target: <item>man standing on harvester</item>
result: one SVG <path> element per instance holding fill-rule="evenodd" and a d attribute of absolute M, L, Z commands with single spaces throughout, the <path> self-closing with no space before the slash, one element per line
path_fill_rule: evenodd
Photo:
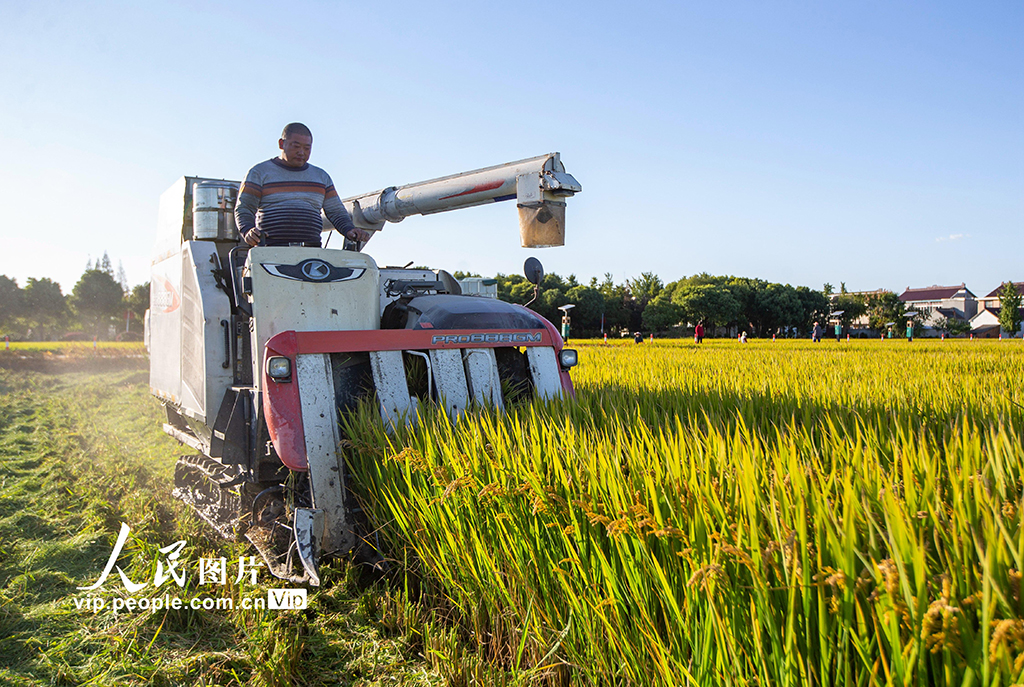
<path fill-rule="evenodd" d="M 308 163 L 312 144 L 312 133 L 303 123 L 291 123 L 286 126 L 279 141 L 280 156 L 255 165 L 248 173 L 240 189 L 235 209 L 235 219 L 240 234 L 248 245 L 279 246 L 298 245 L 320 247 L 323 225 L 321 209 L 337 230 L 351 240 L 362 242 L 368 240 L 369 233 L 355 227 L 349 214 L 341 201 L 327 172 Z"/>

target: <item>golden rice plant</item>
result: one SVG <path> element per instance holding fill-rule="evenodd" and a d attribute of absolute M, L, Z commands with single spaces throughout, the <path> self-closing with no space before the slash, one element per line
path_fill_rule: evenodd
<path fill-rule="evenodd" d="M 615 685 L 1010 685 L 1024 682 L 1024 603 L 1022 599 L 1024 481 L 1024 349 L 1019 342 L 944 341 L 823 343 L 781 342 L 583 345 L 574 377 L 579 398 L 471 413 L 453 426 L 442 414 L 426 409 L 417 427 L 388 436 L 370 407 L 347 419 L 351 461 L 364 502 L 396 561 L 417 561 L 417 573 L 443 588 L 487 660 L 533 682 Z"/>

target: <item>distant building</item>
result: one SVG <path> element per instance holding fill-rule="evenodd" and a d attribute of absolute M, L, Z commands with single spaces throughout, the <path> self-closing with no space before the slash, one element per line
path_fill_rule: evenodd
<path fill-rule="evenodd" d="M 1005 286 L 1005 282 L 985 296 L 979 299 L 980 310 L 970 321 L 973 335 L 982 338 L 997 338 L 1001 330 L 999 322 L 999 317 L 1001 310 L 1001 300 L 999 294 Z M 1013 282 L 1019 294 L 1024 295 L 1024 282 Z M 1021 308 L 1022 321 L 1024 321 L 1024 307 Z M 1024 323 L 1021 328 L 1024 329 Z"/>
<path fill-rule="evenodd" d="M 1000 286 L 993 290 L 985 296 L 979 299 L 979 309 L 998 309 L 1001 305 L 999 294 L 1005 286 L 1006 282 L 1003 282 Z M 1018 293 L 1024 295 L 1024 282 L 1013 282 Z"/>
<path fill-rule="evenodd" d="M 977 315 L 979 306 L 978 298 L 963 284 L 955 286 L 933 286 L 921 288 L 908 288 L 898 297 L 905 305 L 906 310 L 921 313 L 924 326 L 927 334 L 934 334 L 934 327 L 943 318 L 954 320 L 969 321 Z"/>
<path fill-rule="evenodd" d="M 999 320 L 999 316 L 1001 311 L 1001 307 L 996 307 L 982 310 L 970 321 L 971 327 L 971 332 L 975 337 L 986 338 L 997 338 L 1001 331 Z M 1020 310 L 1022 321 L 1022 331 L 1024 328 L 1024 306 Z M 1021 335 L 1021 330 L 1020 330 L 1014 335 Z"/>
<path fill-rule="evenodd" d="M 498 299 L 497 280 L 492 278 L 469 277 L 457 281 L 459 282 L 463 295 L 470 295 L 487 297 Z"/>

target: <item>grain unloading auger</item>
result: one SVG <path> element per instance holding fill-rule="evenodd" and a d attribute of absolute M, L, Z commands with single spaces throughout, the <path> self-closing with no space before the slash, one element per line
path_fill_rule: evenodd
<path fill-rule="evenodd" d="M 167 408 L 165 431 L 197 452 L 177 461 L 174 493 L 226 538 L 244 534 L 260 551 L 274 576 L 318 586 L 320 556 L 351 551 L 359 541 L 340 442 L 339 416 L 372 393 L 386 425 L 413 421 L 420 402 L 438 402 L 453 419 L 472 404 L 502 406 L 526 394 L 549 398 L 573 391 L 568 371 L 576 359 L 550 322 L 524 307 L 488 298 L 461 295 L 458 283 L 446 271 L 381 267 L 349 241 L 343 250 L 302 247 L 247 247 L 238 237 L 232 214 L 238 187 L 237 183 L 184 176 L 161 197 L 158 236 L 151 276 L 151 305 L 147 315 L 146 338 L 151 360 L 151 390 Z M 427 214 L 516 199 L 523 247 L 563 245 L 565 199 L 582 189 L 555 153 L 354 197 L 344 201 L 356 225 L 372 233 L 413 214 Z"/>

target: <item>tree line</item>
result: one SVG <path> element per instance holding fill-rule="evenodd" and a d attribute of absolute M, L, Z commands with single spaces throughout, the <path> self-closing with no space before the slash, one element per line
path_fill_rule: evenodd
<path fill-rule="evenodd" d="M 838 322 L 845 331 L 866 316 L 868 328 L 877 333 L 901 333 L 908 319 L 912 322 L 917 336 L 921 334 L 928 313 L 909 313 L 896 292 L 849 293 L 842 282 L 838 291 L 828 282 L 819 290 L 747 277 L 719 276 L 701 273 L 665 284 L 656 274 L 645 272 L 637 278 L 616 284 L 608 273 L 601 282 L 593 277 L 587 285 L 579 283 L 574 274 L 565 279 L 556 274 L 544 275 L 538 300 L 529 306 L 555 324 L 561 321 L 560 305 L 575 305 L 571 313 L 572 331 L 575 336 L 616 335 L 637 331 L 674 335 L 690 335 L 696 323 L 703 323 L 709 336 L 735 335 L 742 331 L 753 337 L 787 336 L 792 337 L 809 336 L 814 325 Z M 523 276 L 499 274 L 495 277 L 500 299 L 525 305 L 533 296 L 533 286 Z M 932 327 L 949 335 L 962 335 L 970 331 L 970 324 L 963 320 L 939 317 L 929 322 Z M 1018 303 L 1020 298 L 1012 286 L 1002 294 L 1009 304 Z M 1011 305 L 1000 316 L 1008 319 L 1019 311 Z M 457 279 L 480 275 L 456 272 Z"/>
<path fill-rule="evenodd" d="M 572 332 L 576 337 L 641 331 L 685 335 L 700 321 L 711 336 L 747 332 L 749 336 L 808 336 L 815 321 L 839 320 L 844 328 L 866 314 L 869 328 L 882 333 L 892 324 L 898 328 L 907 320 L 905 305 L 894 292 L 884 291 L 865 295 L 848 293 L 843 283 L 837 294 L 830 283 L 819 290 L 753 278 L 696 274 L 666 284 L 652 272 L 643 272 L 639 277 L 616 284 L 610 273 L 581 284 L 573 274 L 565 278 L 553 273 L 544 276 L 538 298 L 529 306 L 555 324 L 561 322 L 560 306 L 572 304 Z M 69 295 L 63 294 L 60 285 L 48 278 L 29 278 L 23 288 L 6 275 L 0 275 L 0 333 L 15 339 L 110 338 L 128 331 L 131 339 L 142 335 L 144 314 L 149 305 L 149 282 L 129 288 L 122 268 L 114 270 L 106 252 L 101 259 L 89 264 Z M 533 299 L 535 287 L 520 275 L 496 275 L 499 299 L 525 305 Z M 1002 295 L 1011 307 L 1003 308 L 1003 318 L 1013 318 L 1021 300 L 1011 283 Z M 934 326 L 952 336 L 969 330 L 968 322 L 940 319 Z M 916 329 L 923 327 L 923 313 L 912 318 Z M 481 275 L 456 271 L 456 279 Z"/>
<path fill-rule="evenodd" d="M 105 339 L 120 337 L 140 340 L 142 335 L 144 314 L 149 305 L 149 283 L 141 284 L 129 289 L 123 268 L 119 265 L 116 274 L 107 252 L 93 264 L 91 260 L 70 294 L 65 295 L 60 285 L 49 278 L 29 278 L 22 288 L 15 280 L 0 274 L 0 335 L 7 335 L 13 340 L 51 340 L 64 338 Z"/>
<path fill-rule="evenodd" d="M 571 313 L 573 334 L 579 336 L 596 335 L 603 331 L 612 335 L 638 331 L 682 334 L 698 322 L 702 322 L 710 334 L 746 330 L 749 336 L 803 335 L 810 331 L 815 321 L 825 322 L 831 312 L 827 293 L 804 286 L 772 283 L 762 279 L 728 276 L 715 276 L 703 273 L 665 284 L 655 273 L 645 272 L 636 278 L 615 284 L 611 274 L 605 274 L 603 280 L 593 278 L 586 284 L 579 283 L 574 274 L 564 278 L 556 274 L 547 274 L 542 281 L 539 297 L 530 307 L 557 325 L 561 319 L 560 306 L 570 304 L 575 306 Z M 533 285 L 520 275 L 497 274 L 498 298 L 511 302 L 525 304 L 533 298 Z M 478 275 L 456 272 L 457 279 Z"/>

